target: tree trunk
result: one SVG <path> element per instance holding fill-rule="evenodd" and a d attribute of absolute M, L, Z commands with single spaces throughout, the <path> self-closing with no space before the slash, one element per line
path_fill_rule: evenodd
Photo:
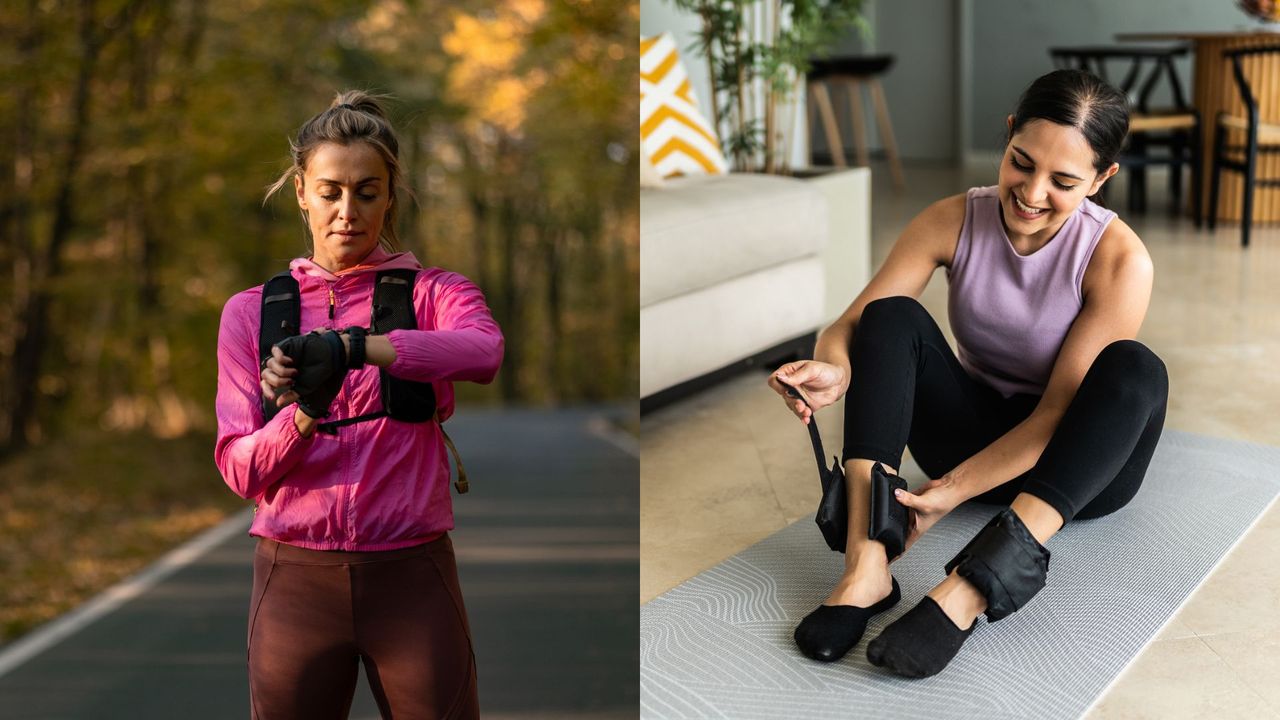
<path fill-rule="evenodd" d="M 489 255 L 487 249 L 487 238 L 490 222 L 490 208 L 487 195 L 488 190 L 483 165 L 476 151 L 472 146 L 473 138 L 464 138 L 459 144 L 464 160 L 463 176 L 468 206 L 471 211 L 473 223 L 472 236 L 476 267 L 476 281 L 480 288 L 487 293 L 492 291 L 492 279 L 489 267 Z"/>
<path fill-rule="evenodd" d="M 503 242 L 501 299 L 505 344 L 504 370 L 500 375 L 501 398 L 509 402 L 519 398 L 519 372 L 523 365 L 521 354 L 522 348 L 522 332 L 517 294 L 518 290 L 516 278 L 516 257 L 521 227 L 514 197 L 507 193 L 501 203 L 499 217 L 499 230 Z"/>
<path fill-rule="evenodd" d="M 0 367 L 13 372 L 16 366 L 13 341 L 20 329 L 19 317 L 30 300 L 30 281 L 31 257 L 34 250 L 30 223 L 33 187 L 37 104 L 37 85 L 39 81 L 36 59 L 40 45 L 40 36 L 37 24 L 38 0 L 29 0 L 22 31 L 16 44 L 17 61 L 22 77 L 16 81 L 15 124 L 13 155 L 12 193 L 9 208 L 9 231 L 1 242 L 6 243 L 0 249 L 0 264 L 8 263 L 12 269 L 12 301 L 0 316 Z M 0 386 L 0 440 L 11 437 L 17 397 L 12 386 Z"/>
<path fill-rule="evenodd" d="M 397 231 L 404 244 L 401 249 L 411 249 L 425 266 L 433 264 L 429 257 L 431 249 L 421 238 L 418 228 L 420 208 L 406 192 L 400 192 L 397 197 L 398 211 Z M 420 151 L 421 129 L 415 124 L 407 129 L 403 136 L 402 148 L 402 177 L 405 184 L 420 188 L 424 187 L 414 182 L 418 175 L 422 155 Z"/>
<path fill-rule="evenodd" d="M 157 258 L 158 250 L 157 239 L 150 208 L 153 202 L 163 206 L 164 197 L 154 192 L 154 166 L 149 154 L 145 150 L 149 127 L 148 118 L 152 88 L 152 70 L 153 38 L 162 36 L 166 19 L 162 8 L 156 27 L 148 33 L 149 37 L 142 37 L 142 30 L 136 24 L 127 29 L 129 52 L 129 109 L 127 144 L 132 149 L 140 150 L 137 161 L 131 162 L 127 170 L 126 192 L 128 197 L 127 208 L 130 230 L 137 239 L 136 266 L 138 285 L 138 300 L 143 318 L 154 311 L 158 305 Z"/>
<path fill-rule="evenodd" d="M 91 93 L 91 82 L 101 47 L 100 41 L 95 35 L 93 0 L 81 0 L 79 33 L 82 55 L 77 73 L 72 105 L 73 110 L 66 152 L 58 176 L 51 233 L 43 253 L 36 258 L 29 297 L 20 306 L 20 322 L 9 383 L 14 402 L 9 410 L 4 451 L 10 452 L 22 449 L 28 444 L 28 423 L 34 422 L 36 407 L 36 393 L 43 355 L 49 336 L 48 319 L 52 285 L 61 272 L 61 250 L 73 226 L 73 191 L 76 175 L 82 159 Z"/>
<path fill-rule="evenodd" d="M 572 226 L 578 235 L 584 259 L 582 266 L 587 269 L 587 277 L 580 291 L 584 297 L 593 299 L 590 312 L 592 326 L 601 326 L 607 317 L 615 295 L 624 291 L 622 287 L 615 286 L 607 272 L 608 241 L 601 235 L 601 205 L 595 201 L 578 208 Z M 579 393 L 586 400 L 598 400 L 609 396 L 610 378 L 616 364 L 610 361 L 606 345 L 598 342 L 591 345 L 593 357 L 586 359 L 585 365 L 600 369 L 579 385 Z"/>
<path fill-rule="evenodd" d="M 538 232 L 541 239 L 545 276 L 546 311 L 548 316 L 548 333 L 549 337 L 545 375 L 552 388 L 552 401 L 556 400 L 562 393 L 561 357 L 564 344 L 561 299 L 562 291 L 561 252 L 563 231 L 549 222 L 543 221 L 538 223 Z"/>

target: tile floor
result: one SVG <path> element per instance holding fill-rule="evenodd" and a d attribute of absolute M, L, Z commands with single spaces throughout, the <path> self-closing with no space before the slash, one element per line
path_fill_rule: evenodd
<path fill-rule="evenodd" d="M 812 453 L 802 428 L 766 386 L 763 372 L 749 372 L 641 419 L 641 603 L 647 601 L 800 518 L 811 517 L 818 495 Z M 1214 436 L 1280 445 L 1280 248 L 1280 228 L 1256 228 L 1250 249 L 1242 251 L 1235 225 L 1209 233 L 1165 214 L 1160 180 L 1153 177 L 1149 213 L 1135 217 L 1124 211 L 1124 187 L 1113 187 L 1111 204 L 1144 240 L 1156 265 L 1152 305 L 1139 337 L 1166 361 L 1172 381 L 1167 427 Z M 1268 511 L 1087 715 L 1091 718 L 1280 718 L 1280 564 L 1273 559 L 1280 544 L 1280 503 Z M 882 168 L 873 167 L 873 267 L 878 267 L 909 218 L 935 199 L 994 181 L 995 167 L 966 169 L 909 164 L 907 193 L 893 194 Z M 921 299 L 945 329 L 945 275 L 937 273 Z M 818 416 L 829 453 L 840 446 L 841 415 L 826 410 Z M 924 479 L 921 470 L 904 461 L 903 477 Z"/>

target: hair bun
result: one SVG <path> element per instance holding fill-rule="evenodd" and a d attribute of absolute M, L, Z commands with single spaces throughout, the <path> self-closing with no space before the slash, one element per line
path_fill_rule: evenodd
<path fill-rule="evenodd" d="M 346 90 L 338 93 L 330 105 L 330 109 L 347 109 L 369 114 L 383 120 L 388 120 L 387 114 L 379 100 L 385 96 L 376 95 L 360 90 Z"/>

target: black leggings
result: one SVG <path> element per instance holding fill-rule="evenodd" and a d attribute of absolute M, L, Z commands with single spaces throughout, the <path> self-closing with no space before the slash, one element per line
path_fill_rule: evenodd
<path fill-rule="evenodd" d="M 859 458 L 878 461 L 899 469 L 905 445 L 929 478 L 939 478 L 1029 417 L 1041 396 L 1018 393 L 1009 398 L 965 372 L 935 321 L 917 301 L 906 296 L 875 300 L 865 307 L 850 349 L 852 382 L 846 397 L 843 459 Z M 1052 505 L 1066 521 L 1100 517 L 1124 507 L 1138 491 L 1162 431 L 1167 403 L 1168 379 L 1164 363 L 1140 342 L 1124 340 L 1109 344 L 1095 359 L 1036 465 L 1027 472 L 973 499 L 1007 505 L 1021 492 L 1027 492 Z"/>

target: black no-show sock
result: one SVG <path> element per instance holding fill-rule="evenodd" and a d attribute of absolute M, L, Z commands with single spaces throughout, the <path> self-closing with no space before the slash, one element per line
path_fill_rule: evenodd
<path fill-rule="evenodd" d="M 945 668 L 978 624 L 976 619 L 967 631 L 959 629 L 932 598 L 926 595 L 919 604 L 885 628 L 883 632 L 868 644 L 867 655 L 870 662 L 905 677 L 922 678 L 934 675 Z"/>
<path fill-rule="evenodd" d="M 900 599 L 900 590 L 895 578 L 891 578 L 892 586 L 890 594 L 884 599 L 867 608 L 847 605 L 830 606 L 820 605 L 800 622 L 793 635 L 797 645 L 806 656 L 818 661 L 831 662 L 838 660 L 858 643 L 865 631 L 867 623 L 873 616 L 894 606 Z"/>

